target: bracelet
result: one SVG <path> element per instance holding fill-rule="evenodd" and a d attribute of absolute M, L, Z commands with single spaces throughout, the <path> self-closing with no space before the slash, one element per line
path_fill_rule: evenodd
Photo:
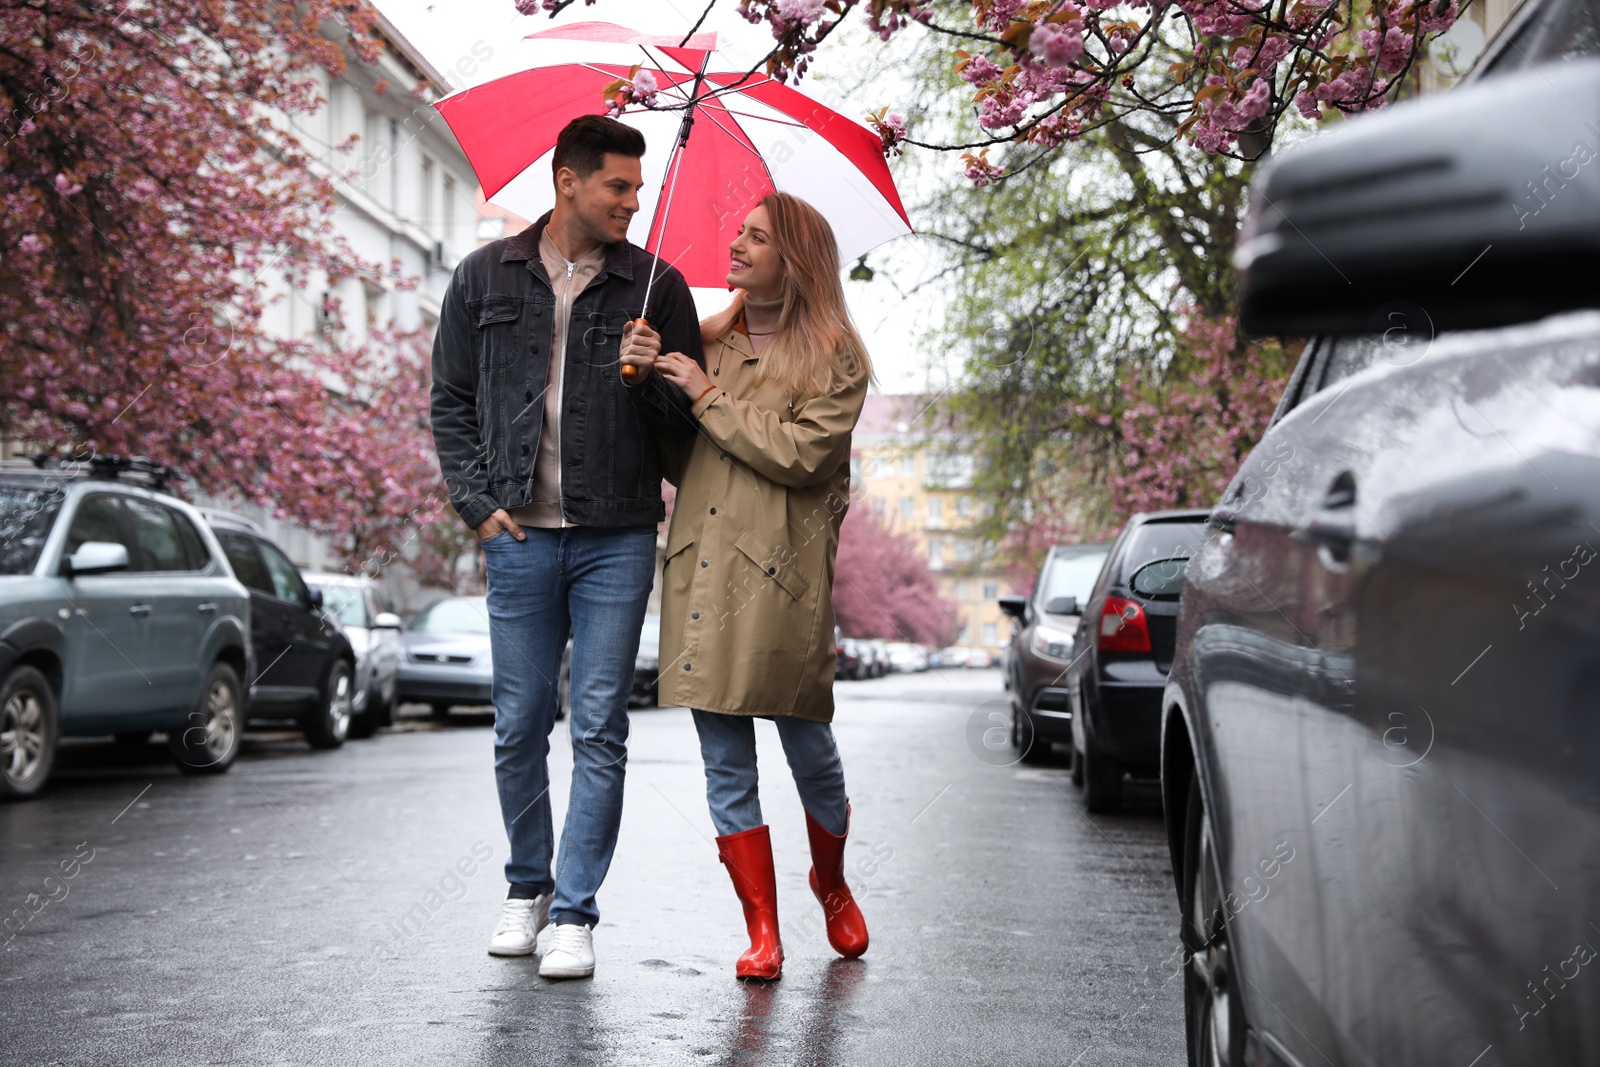
<path fill-rule="evenodd" d="M 716 389 L 716 385 L 708 385 L 706 389 L 697 397 L 691 406 L 695 406 L 707 395 Z"/>

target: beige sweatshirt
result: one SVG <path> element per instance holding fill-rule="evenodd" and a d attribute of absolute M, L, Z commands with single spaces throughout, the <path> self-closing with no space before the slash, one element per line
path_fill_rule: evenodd
<path fill-rule="evenodd" d="M 575 263 L 567 261 L 546 229 L 541 236 L 539 251 L 542 262 L 550 278 L 556 299 L 551 342 L 549 346 L 547 384 L 543 397 L 544 417 L 535 463 L 532 495 L 529 503 L 509 510 L 510 517 L 520 525 L 541 528 L 559 528 L 565 526 L 560 503 L 560 431 L 562 383 L 572 303 L 604 267 L 606 248 L 602 245 Z"/>

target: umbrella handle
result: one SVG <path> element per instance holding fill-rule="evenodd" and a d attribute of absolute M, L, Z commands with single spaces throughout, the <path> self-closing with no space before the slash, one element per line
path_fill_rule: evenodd
<path fill-rule="evenodd" d="M 636 380 L 638 375 L 638 370 L 634 365 L 628 364 L 621 364 L 619 373 L 624 381 L 632 382 Z M 644 326 L 648 327 L 649 324 L 647 319 L 641 317 L 631 322 L 633 326 Z"/>

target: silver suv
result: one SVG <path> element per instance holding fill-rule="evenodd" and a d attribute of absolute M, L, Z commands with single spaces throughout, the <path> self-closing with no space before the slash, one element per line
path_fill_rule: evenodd
<path fill-rule="evenodd" d="M 33 796 L 49 778 L 59 737 L 116 735 L 129 740 L 165 730 L 174 761 L 187 773 L 225 772 L 240 751 L 244 684 L 251 671 L 247 591 L 235 578 L 214 536 L 194 508 L 162 491 L 171 473 L 141 461 L 95 457 L 90 463 L 61 468 L 10 461 L 0 464 L 0 800 Z"/>

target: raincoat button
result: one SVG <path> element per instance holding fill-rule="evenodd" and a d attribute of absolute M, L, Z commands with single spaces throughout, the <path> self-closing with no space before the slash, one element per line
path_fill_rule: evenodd
<path fill-rule="evenodd" d="M 709 561 L 704 559 L 701 561 L 701 565 L 704 569 L 709 566 Z"/>
<path fill-rule="evenodd" d="M 691 613 L 691 618 L 696 620 L 700 617 L 700 613 L 697 611 Z"/>
<path fill-rule="evenodd" d="M 767 573 L 771 576 L 775 575 L 776 571 L 775 567 L 769 567 Z"/>
<path fill-rule="evenodd" d="M 710 514 L 714 516 L 717 512 L 717 509 L 714 507 L 710 507 Z"/>
<path fill-rule="evenodd" d="M 525 390 L 525 400 L 530 401 L 533 399 L 533 393 L 530 387 L 530 389 Z"/>
<path fill-rule="evenodd" d="M 692 665 L 688 663 L 684 663 L 684 671 L 689 671 L 692 669 Z"/>
<path fill-rule="evenodd" d="M 726 453 L 719 453 L 719 460 L 726 460 Z"/>

